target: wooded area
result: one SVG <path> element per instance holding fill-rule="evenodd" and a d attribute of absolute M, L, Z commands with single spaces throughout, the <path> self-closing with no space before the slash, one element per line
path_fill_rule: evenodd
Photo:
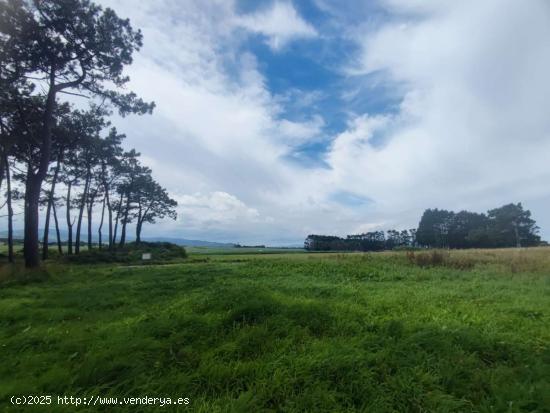
<path fill-rule="evenodd" d="M 151 114 L 155 105 L 123 89 L 129 80 L 122 70 L 132 62 L 132 54 L 142 46 L 142 33 L 132 28 L 128 20 L 119 18 L 111 8 L 104 9 L 87 0 L 41 1 L 14 0 L 0 2 L 0 190 L 5 191 L 8 223 L 9 260 L 13 261 L 13 225 L 14 203 L 22 202 L 24 217 L 24 256 L 27 267 L 36 267 L 40 261 L 39 210 L 44 209 L 43 245 L 42 258 L 47 259 L 50 223 L 53 215 L 59 253 L 63 253 L 60 226 L 62 206 L 67 230 L 67 254 L 79 254 L 84 224 L 87 229 L 87 247 L 92 249 L 94 234 L 96 230 L 99 248 L 126 244 L 128 224 L 135 223 L 136 241 L 140 241 L 143 224 L 167 216 L 175 219 L 177 204 L 153 178 L 151 169 L 141 164 L 137 150 L 125 151 L 121 144 L 125 136 L 110 125 L 108 118 L 115 109 L 121 116 Z M 99 222 L 94 229 L 92 220 L 97 204 L 101 209 Z M 79 107 L 61 100 L 61 95 L 79 103 Z"/>
<path fill-rule="evenodd" d="M 536 223 L 532 218 L 529 210 L 524 210 L 522 204 L 509 204 L 490 210 L 485 214 L 463 211 L 458 212 L 436 209 L 427 209 L 423 214 L 417 229 L 401 230 L 377 231 L 354 235 L 348 235 L 345 239 L 337 236 L 315 235 L 310 235 L 305 239 L 304 248 L 311 251 L 372 251 L 391 250 L 397 248 L 486 248 L 523 247 L 540 245 L 541 241 Z"/>

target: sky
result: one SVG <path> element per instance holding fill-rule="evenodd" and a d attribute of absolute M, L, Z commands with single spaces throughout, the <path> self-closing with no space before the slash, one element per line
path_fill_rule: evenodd
<path fill-rule="evenodd" d="M 550 234 L 550 3 L 545 0 L 463 0 L 459 1 L 431 0 L 265 0 L 101 0 L 101 5 L 111 7 L 143 32 L 145 44 L 126 71 L 130 78 L 128 88 L 156 105 L 153 115 L 114 118 L 113 122 L 127 137 L 125 145 L 137 149 L 155 177 L 179 203 L 177 221 L 164 221 L 144 229 L 144 236 L 165 236 L 218 241 L 276 245 L 300 244 L 311 233 L 343 235 L 381 229 L 415 228 L 424 209 L 433 207 L 483 212 L 509 202 L 522 202 L 534 215 L 546 239 Z"/>

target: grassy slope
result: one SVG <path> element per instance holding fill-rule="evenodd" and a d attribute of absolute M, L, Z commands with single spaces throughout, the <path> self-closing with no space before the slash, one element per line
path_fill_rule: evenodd
<path fill-rule="evenodd" d="M 404 412 L 409 411 L 550 412 L 550 267 L 530 265 L 528 258 L 518 259 L 516 264 L 480 252 L 480 264 L 467 271 L 443 267 L 422 269 L 408 263 L 403 254 L 338 254 L 324 255 L 218 256 L 188 264 L 140 268 L 67 266 L 50 268 L 51 278 L 43 283 L 11 284 L 0 287 L 0 403 L 11 394 L 153 396 L 190 397 L 191 405 L 183 411 L 337 411 Z M 151 407 L 132 406 L 117 411 L 153 411 Z M 76 411 L 73 406 L 54 411 Z M 96 411 L 81 407 L 77 411 Z"/>

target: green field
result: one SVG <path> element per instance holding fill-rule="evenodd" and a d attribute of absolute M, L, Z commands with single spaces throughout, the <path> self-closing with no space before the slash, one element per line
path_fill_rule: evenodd
<path fill-rule="evenodd" d="M 403 253 L 354 254 L 191 255 L 184 263 L 156 266 L 73 265 L 49 263 L 47 280 L 43 274 L 20 275 L 11 267 L 0 268 L 3 281 L 0 285 L 0 411 L 117 411 L 276 412 L 550 412 L 550 249 L 541 249 L 455 252 L 433 261 L 410 258 Z M 34 406 L 25 408 L 9 405 L 10 395 L 52 395 L 136 397 L 150 396 L 189 397 L 190 405 L 177 407 L 123 406 L 116 407 Z"/>
<path fill-rule="evenodd" d="M 236 248 L 232 247 L 199 247 L 193 246 L 189 247 L 185 246 L 187 251 L 193 254 L 222 255 L 240 255 L 259 254 L 263 255 L 268 254 L 281 254 L 304 253 L 306 250 L 299 248 L 283 248 L 269 247 L 265 248 L 247 247 Z"/>

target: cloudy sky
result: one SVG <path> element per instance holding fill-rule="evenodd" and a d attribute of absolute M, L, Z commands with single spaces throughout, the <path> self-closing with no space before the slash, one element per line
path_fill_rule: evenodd
<path fill-rule="evenodd" d="M 521 202 L 532 211 L 546 239 L 550 233 L 550 3 L 545 0 L 369 0 L 270 0 L 266 1 L 210 0 L 101 1 L 144 32 L 144 46 L 129 69 L 131 89 L 158 105 L 153 115 L 114 120 L 118 128 L 128 136 L 126 145 L 142 152 L 144 163 L 152 167 L 155 176 L 179 202 L 178 222 L 166 222 L 144 229 L 148 236 L 157 235 L 275 245 L 300 243 L 310 232 L 341 235 L 369 230 L 415 227 L 423 210 L 429 207 L 481 211 L 510 202 Z"/>

